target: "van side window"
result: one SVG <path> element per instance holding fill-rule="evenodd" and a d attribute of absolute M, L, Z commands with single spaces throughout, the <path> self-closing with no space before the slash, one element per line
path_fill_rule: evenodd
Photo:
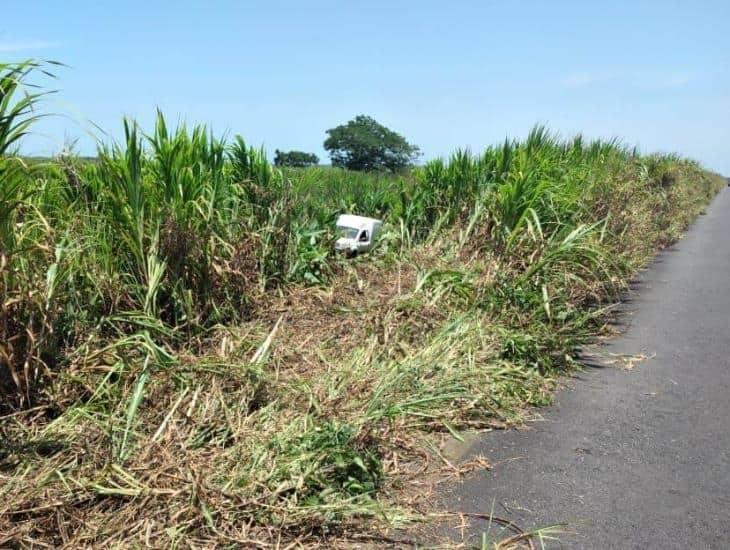
<path fill-rule="evenodd" d="M 367 242 L 368 240 L 368 232 L 367 230 L 363 230 L 360 235 L 359 241 L 362 242 Z"/>

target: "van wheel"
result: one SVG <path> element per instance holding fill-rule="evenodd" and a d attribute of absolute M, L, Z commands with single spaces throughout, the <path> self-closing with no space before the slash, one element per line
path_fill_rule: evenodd
<path fill-rule="evenodd" d="M 350 250 L 348 249 L 345 253 L 346 258 L 354 258 L 357 256 L 358 252 L 357 250 Z"/>

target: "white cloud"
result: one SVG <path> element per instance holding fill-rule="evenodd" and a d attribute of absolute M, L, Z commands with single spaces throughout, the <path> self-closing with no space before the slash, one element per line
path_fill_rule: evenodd
<path fill-rule="evenodd" d="M 597 73 L 586 72 L 582 73 L 573 73 L 561 78 L 560 83 L 563 87 L 575 89 L 599 84 L 612 83 L 620 86 L 647 89 L 655 89 L 678 88 L 689 84 L 693 79 L 692 75 L 685 73 L 658 73 L 654 72 L 614 73 Z"/>
<path fill-rule="evenodd" d="M 662 87 L 678 87 L 683 86 L 689 83 L 692 79 L 691 75 L 680 73 L 668 75 L 658 80 L 657 84 L 658 84 Z"/>
<path fill-rule="evenodd" d="M 36 40 L 38 41 L 12 42 L 0 42 L 0 53 L 12 53 L 33 50 L 39 50 L 55 48 L 57 45 L 51 42 Z"/>
<path fill-rule="evenodd" d="M 617 75 L 605 73 L 573 73 L 561 79 L 561 83 L 564 87 L 571 88 L 578 88 L 609 81 L 615 79 Z"/>

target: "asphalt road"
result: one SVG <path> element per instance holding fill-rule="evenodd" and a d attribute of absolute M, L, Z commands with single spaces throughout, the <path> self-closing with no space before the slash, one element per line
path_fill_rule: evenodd
<path fill-rule="evenodd" d="M 725 188 L 679 243 L 661 254 L 641 275 L 623 318 L 625 333 L 600 349 L 605 354 L 643 354 L 649 358 L 628 371 L 612 367 L 591 367 L 566 382 L 569 387 L 558 392 L 555 405 L 541 411 L 545 419 L 531 424 L 531 430 L 484 434 L 474 443 L 468 454 L 482 454 L 497 464 L 491 471 L 474 474 L 446 497 L 452 508 L 509 518 L 527 529 L 567 521 L 572 534 L 561 535 L 560 548 L 730 548 L 730 189 Z M 470 534 L 479 535 L 485 525 L 473 525 Z"/>

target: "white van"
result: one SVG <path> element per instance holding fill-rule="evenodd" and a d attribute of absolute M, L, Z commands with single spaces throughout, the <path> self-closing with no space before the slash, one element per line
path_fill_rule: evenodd
<path fill-rule="evenodd" d="M 369 250 L 374 242 L 382 227 L 382 221 L 366 217 L 347 214 L 342 214 L 337 220 L 336 225 L 339 235 L 335 245 L 335 250 L 343 252 L 349 256 L 353 256 Z"/>

